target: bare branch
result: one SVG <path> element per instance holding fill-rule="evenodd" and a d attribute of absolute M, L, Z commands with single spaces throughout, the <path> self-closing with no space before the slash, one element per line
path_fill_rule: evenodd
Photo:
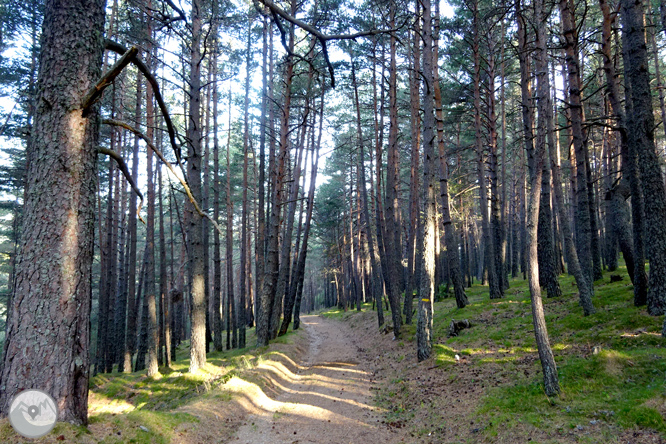
<path fill-rule="evenodd" d="M 128 50 L 125 51 L 121 58 L 111 67 L 89 91 L 84 97 L 82 101 L 82 114 L 84 118 L 89 114 L 91 106 L 102 96 L 103 92 L 108 86 L 112 84 L 115 79 L 132 60 L 138 54 L 138 48 L 134 46 Z"/>
<path fill-rule="evenodd" d="M 150 139 L 139 130 L 124 122 L 112 119 L 104 119 L 102 123 L 123 128 L 133 133 L 142 139 L 146 144 L 158 157 L 165 165 L 172 174 L 182 185 L 188 198 L 194 207 L 199 216 L 207 218 L 214 225 L 216 229 L 221 235 L 225 235 L 225 234 L 217 223 L 212 217 L 202 210 L 198 203 L 192 194 L 191 190 L 185 179 L 178 176 L 169 161 L 164 156 L 155 146 Z"/>
<path fill-rule="evenodd" d="M 327 41 L 334 40 L 354 40 L 358 38 L 394 32 L 399 29 L 371 30 L 350 34 L 346 34 L 326 35 L 314 27 L 294 17 L 279 7 L 271 0 L 255 0 L 254 3 L 260 13 L 265 14 L 259 7 L 258 3 L 262 4 L 271 11 L 273 18 L 281 33 L 283 45 L 286 49 L 284 38 L 284 30 L 279 22 L 278 16 L 291 23 L 297 26 L 311 34 L 319 41 L 322 47 L 322 51 L 331 79 L 331 86 L 335 88 L 335 82 L 333 65 L 330 61 L 327 46 Z"/>
<path fill-rule="evenodd" d="M 136 213 L 139 220 L 145 225 L 145 222 L 141 216 L 140 213 L 144 200 L 143 195 L 133 180 L 126 164 L 121 156 L 113 150 L 102 147 L 97 147 L 98 153 L 106 155 L 113 158 L 117 162 L 118 166 L 130 185 L 133 191 L 136 193 L 140 200 Z"/>
<path fill-rule="evenodd" d="M 172 0 L 165 0 L 165 1 L 173 10 L 177 12 L 179 19 L 184 21 L 187 22 L 186 16 L 182 10 L 174 4 Z"/>
<path fill-rule="evenodd" d="M 150 83 L 159 107 L 162 112 L 166 124 L 170 142 L 175 154 L 176 160 L 180 167 L 181 164 L 181 151 L 180 147 L 176 142 L 176 133 L 167 108 L 160 91 L 159 84 L 146 65 L 142 62 L 140 58 L 136 56 L 130 60 L 135 65 L 148 81 Z M 121 54 L 128 52 L 122 45 L 106 38 L 105 43 L 106 49 Z"/>

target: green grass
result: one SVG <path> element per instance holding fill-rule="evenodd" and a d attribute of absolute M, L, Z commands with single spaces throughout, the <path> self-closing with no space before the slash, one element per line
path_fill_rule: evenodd
<path fill-rule="evenodd" d="M 466 290 L 470 303 L 463 309 L 458 309 L 453 298 L 445 298 L 434 304 L 434 363 L 447 373 L 448 380 L 454 381 L 469 371 L 479 372 L 486 377 L 497 373 L 502 383 L 484 390 L 473 418 L 477 424 L 484 423 L 483 432 L 489 440 L 527 424 L 547 432 L 549 436 L 570 432 L 578 426 L 589 427 L 591 423 L 611 426 L 599 429 L 598 439 L 611 440 L 613 428 L 644 428 L 658 431 L 666 438 L 666 340 L 660 335 L 664 316 L 654 317 L 647 315 L 646 308 L 633 306 L 633 288 L 622 262 L 620 268 L 612 273 L 624 277 L 620 282 L 610 283 L 609 272 L 604 273 L 604 278 L 596 282 L 593 302 L 597 313 L 585 317 L 579 304 L 577 288 L 573 276 L 561 275 L 560 282 L 562 297 L 549 299 L 544 289 L 543 300 L 549 336 L 557 364 L 561 393 L 550 398 L 545 395 L 532 322 L 531 303 L 527 282 L 521 279 L 512 279 L 504 299 L 490 300 L 487 286 L 476 285 Z M 402 390 L 403 385 L 392 381 L 376 394 L 377 405 L 387 408 L 386 420 L 409 422 L 410 417 L 427 413 L 429 405 L 411 406 L 403 404 L 407 397 Z M 447 338 L 449 323 L 453 320 L 469 319 L 473 328 L 463 330 L 457 337 Z M 408 349 L 415 346 L 415 325 L 404 325 L 401 342 Z M 353 315 L 335 309 L 323 315 L 343 319 Z M 456 355 L 470 364 L 458 366 Z M 443 286 L 439 293 L 444 296 Z"/>
<path fill-rule="evenodd" d="M 357 310 L 348 308 L 346 310 L 336 307 L 332 307 L 334 308 L 325 309 L 318 314 L 329 319 L 343 320 L 347 319 L 357 313 Z M 370 303 L 362 303 L 361 306 L 361 313 L 372 309 L 374 304 Z"/>
<path fill-rule="evenodd" d="M 245 370 L 253 369 L 261 362 L 279 357 L 267 347 L 257 347 L 253 328 L 247 331 L 247 344 L 253 344 L 242 349 L 208 353 L 206 365 L 194 373 L 189 373 L 189 342 L 182 343 L 177 350 L 177 358 L 169 368 L 161 367 L 158 377 L 148 378 L 145 371 L 129 373 L 117 373 L 99 374 L 90 379 L 89 404 L 89 428 L 59 422 L 51 433 L 37 442 L 52 442 L 54 436 L 63 435 L 68 442 L 133 443 L 168 443 L 172 441 L 177 426 L 186 423 L 198 424 L 199 418 L 178 409 L 191 403 L 202 401 L 211 405 L 232 401 L 235 392 L 226 390 L 224 386 L 232 377 L 236 376 L 263 387 L 264 379 Z M 0 442 L 16 442 L 17 436 L 7 421 L 3 420 L 0 424 Z M 272 342 L 278 344 L 292 344 L 298 333 L 291 331 Z M 101 442 L 98 436 L 92 432 L 93 428 L 107 430 Z M 227 407 L 218 406 L 222 411 Z"/>
<path fill-rule="evenodd" d="M 591 421 L 603 421 L 627 428 L 638 426 L 666 433 L 666 423 L 663 415 L 666 411 L 666 340 L 660 335 L 663 318 L 648 316 L 645 307 L 634 307 L 632 287 L 625 268 L 621 267 L 615 274 L 621 274 L 624 280 L 611 284 L 607 272 L 602 280 L 596 282 L 593 302 L 597 310 L 595 314 L 584 318 L 577 299 L 577 292 L 572 276 L 562 276 L 560 280 L 563 296 L 559 298 L 543 298 L 548 329 L 558 368 L 561 390 L 560 396 L 548 398 L 544 392 L 541 376 L 535 373 L 540 370 L 539 360 L 534 361 L 532 376 L 527 378 L 517 375 L 513 383 L 491 389 L 482 401 L 478 414 L 488 417 L 491 426 L 485 432 L 491 436 L 522 422 L 541 428 L 575 427 L 579 424 L 587 425 Z M 504 299 L 491 301 L 486 287 L 477 285 L 467 291 L 471 304 L 460 311 L 451 300 L 436 304 L 434 319 L 436 343 L 434 347 L 437 365 L 454 367 L 454 354 L 481 355 L 484 351 L 488 356 L 475 360 L 475 365 L 482 366 L 491 363 L 502 363 L 508 371 L 516 367 L 515 362 L 524 355 L 536 353 L 529 293 L 526 281 L 514 280 Z M 450 319 L 469 319 L 475 325 L 453 338 L 446 339 Z"/>

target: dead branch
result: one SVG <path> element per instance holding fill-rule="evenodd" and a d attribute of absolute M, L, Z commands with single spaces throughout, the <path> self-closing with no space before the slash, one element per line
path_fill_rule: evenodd
<path fill-rule="evenodd" d="M 138 48 L 134 46 L 122 54 L 122 56 L 100 79 L 89 91 L 84 97 L 82 103 L 82 114 L 84 118 L 89 114 L 91 106 L 101 98 L 104 90 L 113 83 L 115 79 L 132 60 L 138 54 Z"/>
<path fill-rule="evenodd" d="M 394 32 L 399 29 L 377 30 L 371 30 L 350 34 L 344 34 L 326 35 L 314 27 L 292 16 L 278 6 L 271 0 L 257 0 L 262 4 L 269 9 L 277 26 L 281 33 L 283 45 L 289 54 L 290 52 L 285 44 L 284 37 L 284 32 L 277 16 L 278 16 L 311 34 L 319 41 L 322 47 L 322 51 L 331 79 L 331 87 L 335 87 L 334 69 L 329 57 L 327 46 L 327 42 L 331 40 L 355 40 L 358 38 Z M 259 7 L 256 0 L 254 5 L 260 13 L 265 14 Z"/>
<path fill-rule="evenodd" d="M 139 130 L 124 122 L 112 119 L 104 119 L 102 123 L 123 128 L 133 133 L 142 139 L 147 145 L 158 157 L 165 165 L 172 174 L 182 185 L 189 199 L 199 216 L 204 217 L 210 221 L 221 235 L 225 235 L 225 234 L 217 223 L 212 217 L 202 210 L 198 203 L 192 194 L 191 190 L 185 179 L 178 176 L 172 166 L 163 155 L 155 146 L 150 139 Z"/>
<path fill-rule="evenodd" d="M 182 171 L 181 160 L 181 152 L 180 147 L 176 142 L 176 133 L 168 110 L 161 94 L 159 86 L 157 81 L 148 68 L 141 60 L 140 58 L 135 56 L 131 61 L 149 82 L 153 90 L 155 98 L 162 113 L 167 127 L 170 143 L 174 151 L 177 162 Z M 119 54 L 123 54 L 128 51 L 120 44 L 106 38 L 105 43 L 105 48 Z"/>
<path fill-rule="evenodd" d="M 103 154 L 113 158 L 119 166 L 120 170 L 123 174 L 130 185 L 133 191 L 136 193 L 140 200 L 136 213 L 139 220 L 145 225 L 145 221 L 141 217 L 140 213 L 144 200 L 143 194 L 140 191 L 132 178 L 128 168 L 122 157 L 117 153 L 113 150 L 102 147 L 97 148 L 98 153 Z"/>

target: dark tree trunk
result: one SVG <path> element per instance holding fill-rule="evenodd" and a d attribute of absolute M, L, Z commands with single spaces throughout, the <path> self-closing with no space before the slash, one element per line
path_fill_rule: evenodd
<path fill-rule="evenodd" d="M 145 285 L 144 293 L 147 324 L 147 340 L 146 344 L 147 350 L 146 362 L 147 376 L 155 376 L 158 372 L 158 330 L 156 297 L 155 254 L 155 192 L 153 166 L 153 153 L 152 149 L 147 149 L 147 210 L 146 233 L 146 253 L 147 257 Z M 146 135 L 149 140 L 153 140 L 154 125 L 153 104 L 153 90 L 149 83 L 146 87 Z"/>
<path fill-rule="evenodd" d="M 397 84 L 396 48 L 397 42 L 395 36 L 391 34 L 390 41 L 389 94 L 389 114 L 390 124 L 389 128 L 387 173 L 386 177 L 385 232 L 384 247 L 386 258 L 388 280 L 387 291 L 391 309 L 394 337 L 399 339 L 402 316 L 400 306 L 400 277 L 402 273 L 401 256 L 401 246 L 398 241 L 399 237 L 398 214 L 399 210 L 398 193 L 399 180 L 398 125 Z M 394 0 L 390 0 L 390 26 L 394 26 L 397 5 Z"/>
<path fill-rule="evenodd" d="M 554 396 L 560 391 L 556 364 L 549 341 L 541 296 L 541 290 L 539 284 L 537 232 L 542 178 L 546 144 L 545 132 L 547 131 L 547 111 L 550 107 L 550 86 L 547 80 L 548 75 L 546 45 L 546 29 L 547 15 L 543 13 L 543 5 L 542 0 L 536 0 L 534 4 L 537 34 L 536 49 L 535 57 L 537 70 L 537 84 L 539 112 L 539 119 L 537 143 L 533 147 L 527 143 L 531 187 L 529 198 L 526 228 L 527 234 L 527 257 L 528 275 L 534 331 L 544 379 L 544 388 L 547 396 Z M 519 2 L 516 6 L 517 10 L 521 7 Z"/>
<path fill-rule="evenodd" d="M 138 302 L 136 295 L 137 239 L 137 195 L 133 192 L 130 197 L 129 225 L 128 229 L 129 233 L 128 282 L 127 325 L 127 329 L 125 333 L 125 343 L 119 364 L 119 372 L 132 372 L 132 358 L 136 350 L 136 337 Z M 132 159 L 132 178 L 135 184 L 138 180 L 139 156 L 139 138 L 135 135 L 134 140 Z M 135 117 L 140 123 L 141 97 L 141 74 L 137 73 L 137 89 L 136 94 Z"/>
<path fill-rule="evenodd" d="M 95 0 L 63 3 L 48 0 L 46 4 L 41 41 L 37 99 L 38 104 L 33 129 L 23 217 L 23 229 L 19 252 L 16 260 L 14 294 L 9 308 L 1 373 L 0 408 L 3 414 L 8 414 L 9 402 L 19 392 L 28 388 L 39 388 L 49 393 L 58 405 L 59 420 L 86 425 L 90 355 L 91 272 L 94 244 L 96 173 L 96 148 L 98 137 L 98 114 L 95 108 L 86 116 L 82 116 L 81 101 L 100 76 L 103 48 L 104 2 Z"/>
<path fill-rule="evenodd" d="M 239 348 L 244 348 L 246 343 L 246 312 L 247 273 L 248 269 L 247 264 L 247 247 L 248 235 L 247 231 L 248 219 L 248 163 L 249 141 L 249 111 L 250 64 L 252 55 L 251 51 L 252 21 L 250 18 L 247 31 L 248 35 L 246 54 L 246 71 L 245 88 L 244 111 L 244 123 L 243 146 L 244 159 L 243 164 L 243 186 L 242 199 L 240 257 L 240 275 L 239 320 Z"/>
<path fill-rule="evenodd" d="M 420 291 L 420 295 L 417 324 L 417 357 L 419 361 L 429 358 L 432 352 L 433 326 L 433 306 L 435 291 L 435 247 L 436 225 L 436 197 L 435 193 L 436 179 L 436 160 L 434 146 L 435 140 L 434 89 L 434 74 L 433 45 L 434 41 L 431 22 L 432 12 L 430 0 L 422 1 L 423 9 L 423 31 L 424 39 L 423 56 L 424 88 L 425 92 L 423 102 L 424 117 L 423 122 L 424 156 L 423 166 L 424 170 L 423 189 L 424 217 L 421 252 L 422 256 Z"/>
<path fill-rule="evenodd" d="M 559 5 L 562 25 L 562 33 L 565 41 L 564 45 L 567 74 L 569 111 L 575 156 L 576 170 L 576 205 L 575 218 L 577 251 L 581 267 L 589 282 L 593 282 L 592 233 L 588 189 L 588 178 L 586 164 L 587 148 L 583 125 L 583 107 L 581 99 L 581 77 L 578 53 L 578 35 L 574 17 L 572 0 L 560 0 Z"/>
<path fill-rule="evenodd" d="M 414 290 L 420 283 L 416 281 L 417 272 L 415 266 L 416 258 L 418 253 L 416 241 L 419 222 L 419 175 L 420 127 L 420 118 L 419 111 L 420 107 L 419 90 L 420 81 L 419 77 L 420 67 L 420 2 L 415 0 L 416 19 L 414 25 L 411 60 L 412 64 L 409 80 L 410 81 L 411 143 L 410 180 L 409 205 L 409 219 L 407 243 L 407 255 L 408 265 L 403 312 L 405 316 L 405 324 L 412 325 L 413 301 Z"/>
<path fill-rule="evenodd" d="M 204 262 L 203 239 L 203 218 L 188 200 L 186 207 L 189 215 L 188 237 L 191 273 L 190 289 L 191 307 L 190 313 L 191 323 L 191 342 L 189 371 L 194 372 L 206 363 L 205 345 L 206 319 Z M 189 90 L 190 104 L 188 128 L 188 152 L 187 173 L 188 181 L 193 197 L 197 202 L 201 202 L 202 193 L 201 178 L 201 124 L 200 105 L 201 101 L 200 72 L 202 58 L 200 49 L 202 29 L 201 17 L 203 13 L 203 7 L 202 0 L 193 0 L 191 13 L 192 39 L 190 58 L 190 71 Z"/>
<path fill-rule="evenodd" d="M 615 224 L 621 223 L 622 215 L 618 213 L 623 205 L 613 196 L 611 204 L 614 217 L 613 227 L 624 256 L 629 273 L 632 278 L 634 293 L 634 304 L 638 306 L 645 305 L 647 298 L 647 281 L 642 234 L 643 214 L 643 199 L 634 152 L 630 148 L 630 137 L 628 123 L 621 102 L 614 61 L 611 50 L 612 26 L 616 15 L 610 13 L 610 8 L 606 0 L 600 0 L 599 2 L 603 17 L 602 32 L 602 48 L 603 64 L 609 101 L 619 129 L 623 175 L 627 178 L 629 191 L 632 196 L 631 210 L 633 219 L 633 236 L 627 228 L 622 228 Z M 630 99 L 627 103 L 627 109 L 630 110 Z"/>
<path fill-rule="evenodd" d="M 539 278 L 540 286 L 545 287 L 547 292 L 548 297 L 560 297 L 562 293 L 559 285 L 556 261 L 553 226 L 553 215 L 550 204 L 551 200 L 551 184 L 550 163 L 546 157 L 544 162 L 541 185 L 541 204 L 539 209 L 539 213 L 537 242 L 538 246 Z M 537 137 L 537 143 L 546 144 L 545 131 L 542 131 Z M 547 93 L 550 94 L 549 88 Z"/>
<path fill-rule="evenodd" d="M 643 7 L 640 1 L 632 0 L 622 0 L 621 5 L 623 24 L 622 40 L 626 49 L 624 62 L 625 70 L 625 80 L 630 86 L 627 90 L 630 96 L 631 116 L 629 123 L 629 130 L 633 137 L 629 149 L 636 152 L 637 156 L 645 208 L 645 216 L 644 233 L 650 266 L 647 299 L 648 313 L 654 316 L 664 314 L 666 307 L 666 192 L 664 188 L 664 182 L 654 141 L 654 119 L 645 33 L 643 22 Z M 662 333 L 666 337 L 666 321 Z"/>
<path fill-rule="evenodd" d="M 449 197 L 449 175 L 446 151 L 445 147 L 442 102 L 437 61 L 438 57 L 439 22 L 439 7 L 435 6 L 435 31 L 432 48 L 433 55 L 432 80 L 434 87 L 434 95 L 437 126 L 437 140 L 438 152 L 433 155 L 439 156 L 440 176 L 440 194 L 442 209 L 442 220 L 446 249 L 446 262 L 448 270 L 448 275 L 453 285 L 457 308 L 464 308 L 468 303 L 460 270 L 460 264 L 458 252 L 458 246 L 455 236 L 455 228 L 451 216 Z M 503 270 L 502 262 L 500 257 L 500 265 Z"/>

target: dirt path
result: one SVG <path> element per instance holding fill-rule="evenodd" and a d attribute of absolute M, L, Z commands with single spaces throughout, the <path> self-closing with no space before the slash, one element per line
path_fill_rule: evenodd
<path fill-rule="evenodd" d="M 399 435 L 388 430 L 374 410 L 371 391 L 374 375 L 364 363 L 356 347 L 352 331 L 346 324 L 315 316 L 304 316 L 301 323 L 309 336 L 309 346 L 295 372 L 284 370 L 278 383 L 281 393 L 274 399 L 267 397 L 256 401 L 255 412 L 246 418 L 245 423 L 238 431 L 234 441 L 246 444 L 311 443 L 347 444 L 372 441 L 386 443 L 398 442 Z"/>

